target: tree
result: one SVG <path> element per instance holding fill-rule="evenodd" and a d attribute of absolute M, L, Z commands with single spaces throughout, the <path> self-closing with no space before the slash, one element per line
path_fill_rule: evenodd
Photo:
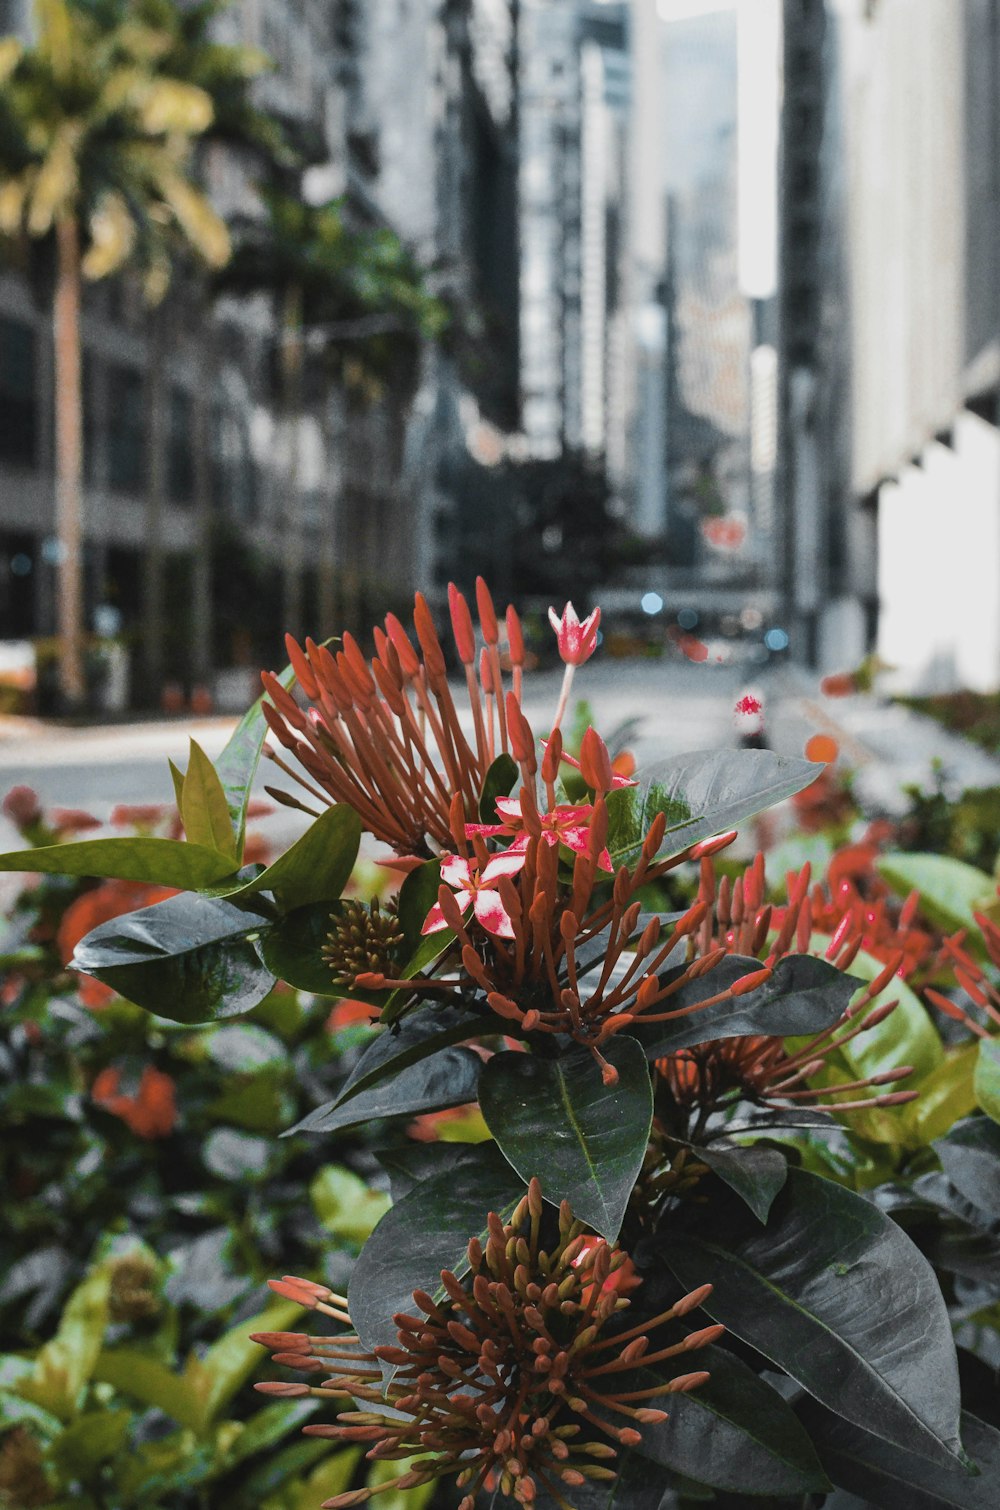
<path fill-rule="evenodd" d="M 398 237 L 386 227 L 354 229 L 341 199 L 313 206 L 297 195 L 269 188 L 262 195 L 267 217 L 238 228 L 233 259 L 216 281 L 226 291 L 241 293 L 267 291 L 275 298 L 278 339 L 277 365 L 285 456 L 285 499 L 282 523 L 284 621 L 291 633 L 302 633 L 304 548 L 300 500 L 298 434 L 305 398 L 307 352 L 318 355 L 328 451 L 335 450 L 344 430 L 334 417 L 338 411 L 335 389 L 367 402 L 393 387 L 408 395 L 415 381 L 421 341 L 441 336 L 450 319 L 442 302 L 428 292 L 420 267 Z M 320 600 L 327 614 L 332 601 L 334 534 L 332 517 L 325 530 L 320 560 Z M 331 467 L 335 491 L 344 468 Z M 330 515 L 336 515 L 336 497 L 330 496 Z"/>
<path fill-rule="evenodd" d="M 36 38 L 30 48 L 9 37 L 0 42 L 0 234 L 21 242 L 55 239 L 54 291 L 56 531 L 59 543 L 58 626 L 61 644 L 60 681 L 65 702 L 76 707 L 85 699 L 83 668 L 84 607 L 82 585 L 82 412 L 80 315 L 82 279 L 102 279 L 134 260 L 142 265 L 149 297 L 161 298 L 169 276 L 171 247 L 181 241 L 208 265 L 220 266 L 229 258 L 229 233 L 191 177 L 194 144 L 213 122 L 213 101 L 206 89 L 171 73 L 165 63 L 173 46 L 170 33 L 124 0 L 87 4 L 82 0 L 36 0 Z"/>

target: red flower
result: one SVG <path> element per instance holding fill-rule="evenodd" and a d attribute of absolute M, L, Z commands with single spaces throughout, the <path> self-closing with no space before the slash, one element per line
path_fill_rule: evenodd
<path fill-rule="evenodd" d="M 133 1096 L 124 1095 L 119 1092 L 121 1073 L 116 1067 L 107 1067 L 99 1073 L 92 1085 L 91 1094 L 93 1101 L 111 1114 L 119 1117 L 137 1136 L 150 1140 L 168 1136 L 173 1130 L 176 1123 L 175 1085 L 171 1077 L 148 1065 L 142 1071 L 137 1094 Z"/>
<path fill-rule="evenodd" d="M 126 880 L 109 880 L 80 896 L 66 910 L 58 930 L 56 942 L 63 963 L 67 964 L 80 940 L 96 927 L 117 917 L 157 903 L 177 894 L 174 889 Z M 110 986 L 82 974 L 77 982 L 80 999 L 88 1008 L 104 1007 L 116 995 Z"/>
<path fill-rule="evenodd" d="M 595 608 L 585 620 L 580 621 L 571 602 L 567 602 L 560 618 L 553 608 L 549 608 L 549 620 L 557 636 L 559 654 L 566 665 L 579 666 L 585 663 L 593 654 L 597 644 L 597 636 L 601 613 L 600 608 Z"/>
<path fill-rule="evenodd" d="M 369 1003 L 354 999 L 347 998 L 338 1002 L 331 1011 L 327 1020 L 326 1027 L 330 1033 L 359 1023 L 370 1025 L 378 1014 L 378 1009 Z"/>
<path fill-rule="evenodd" d="M 539 814 L 543 838 L 550 844 L 562 844 L 577 853 L 585 854 L 589 853 L 589 825 L 593 812 L 593 805 L 558 805 L 546 814 Z M 515 841 L 509 852 L 519 853 L 527 848 L 529 837 L 525 829 L 520 799 L 499 797 L 496 801 L 497 812 L 505 820 L 497 825 L 470 824 L 465 827 L 467 835 L 477 834 L 488 837 L 512 837 Z M 601 851 L 598 862 L 601 868 L 610 872 L 613 868 L 607 848 Z"/>
<path fill-rule="evenodd" d="M 752 694 L 746 693 L 735 704 L 734 711 L 737 715 L 746 716 L 760 714 L 763 710 L 763 705 L 760 699 Z"/>
<path fill-rule="evenodd" d="M 4 797 L 0 809 L 21 832 L 42 821 L 42 812 L 38 796 L 33 789 L 25 785 L 15 785 Z"/>
<path fill-rule="evenodd" d="M 499 937 L 514 938 L 512 922 L 500 899 L 497 889 L 501 877 L 517 874 L 524 867 L 525 857 L 523 852 L 508 851 L 490 859 L 486 866 L 480 870 L 472 862 L 453 855 L 444 857 L 441 867 L 441 881 L 455 892 L 455 901 L 463 912 L 471 905 L 477 920 L 486 931 Z M 439 902 L 432 907 L 422 928 L 423 935 L 441 931 L 448 926 Z"/>

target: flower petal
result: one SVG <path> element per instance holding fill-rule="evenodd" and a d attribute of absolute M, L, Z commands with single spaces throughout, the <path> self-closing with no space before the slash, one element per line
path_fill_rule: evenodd
<path fill-rule="evenodd" d="M 482 890 L 477 893 L 474 903 L 475 916 L 481 925 L 487 932 L 503 938 L 514 938 L 514 932 L 510 917 L 505 910 L 496 891 L 490 890 Z"/>
<path fill-rule="evenodd" d="M 447 925 L 439 903 L 435 903 L 427 915 L 421 930 L 421 935 L 426 935 L 446 929 Z"/>
<path fill-rule="evenodd" d="M 512 848 L 491 858 L 481 875 L 481 885 L 487 886 L 501 876 L 517 874 L 524 866 L 526 857 L 523 851 Z"/>
<path fill-rule="evenodd" d="M 442 856 L 441 869 L 441 878 L 443 882 L 454 889 L 462 887 L 472 887 L 472 872 L 469 860 L 453 855 Z"/>

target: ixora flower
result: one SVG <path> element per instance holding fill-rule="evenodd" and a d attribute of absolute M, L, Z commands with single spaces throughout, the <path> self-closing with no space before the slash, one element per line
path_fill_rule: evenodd
<path fill-rule="evenodd" d="M 369 661 L 352 635 L 346 632 L 336 653 L 308 639 L 302 648 L 291 637 L 285 642 L 298 684 L 311 706 L 305 711 L 274 674 L 261 674 L 267 697 L 262 710 L 276 741 L 298 761 L 301 771 L 291 766 L 271 747 L 264 752 L 309 795 L 310 803 L 269 788 L 276 800 L 314 812 L 312 804 L 348 803 L 367 830 L 405 856 L 431 857 L 436 847 L 452 848 L 452 800 L 457 794 L 469 821 L 475 817 L 487 772 L 498 755 L 511 752 L 510 708 L 519 716 L 524 657 L 522 630 L 515 609 L 508 607 L 505 623 L 510 684 L 505 686 L 498 619 L 486 584 L 479 578 L 476 595 L 482 649 L 477 661 L 477 638 L 467 600 L 451 585 L 449 603 L 455 650 L 465 676 L 469 712 L 465 727 L 448 683 L 446 659 L 426 599 L 417 593 L 413 618 L 419 650 L 415 649 L 401 622 L 391 613 L 374 633 L 375 654 Z"/>
<path fill-rule="evenodd" d="M 420 1455 L 404 1474 L 376 1488 L 352 1489 L 325 1502 L 326 1510 L 347 1510 L 379 1494 L 454 1477 L 464 1493 L 457 1510 L 471 1510 L 481 1489 L 528 1508 L 544 1490 L 562 1510 L 573 1510 L 568 1496 L 591 1480 L 614 1480 L 617 1446 L 634 1447 L 641 1442 L 641 1426 L 665 1421 L 666 1413 L 650 1402 L 693 1389 L 708 1379 L 706 1372 L 672 1372 L 692 1353 L 718 1339 L 724 1329 L 716 1324 L 678 1337 L 678 1326 L 663 1347 L 650 1340 L 650 1332 L 669 1322 L 680 1322 L 707 1299 L 712 1286 L 699 1287 L 651 1320 L 630 1327 L 623 1317 L 638 1279 L 625 1252 L 587 1234 L 563 1202 L 553 1243 L 543 1248 L 544 1214 L 540 1184 L 534 1179 L 508 1223 L 492 1212 L 487 1219 L 485 1246 L 477 1237 L 468 1242 L 465 1276 L 444 1270 L 437 1298 L 415 1289 L 413 1314 L 396 1315 L 397 1343 L 367 1351 L 353 1332 L 322 1338 L 296 1333 L 258 1333 L 253 1339 L 273 1350 L 274 1362 L 302 1373 L 329 1376 L 317 1386 L 293 1382 L 260 1383 L 257 1390 L 280 1397 L 310 1396 L 369 1407 L 340 1410 L 335 1422 L 305 1426 L 304 1432 L 347 1444 L 368 1443 L 368 1459 L 380 1461 Z M 346 1302 L 322 1286 L 290 1278 L 270 1284 L 279 1293 L 349 1326 Z M 393 1367 L 391 1383 L 382 1383 L 380 1364 Z"/>
<path fill-rule="evenodd" d="M 589 849 L 589 824 L 594 812 L 593 805 L 564 805 L 555 806 L 547 812 L 539 814 L 542 838 L 549 844 L 562 844 L 576 853 L 587 853 Z M 495 805 L 502 822 L 498 824 L 466 824 L 466 835 L 478 834 L 485 837 L 509 837 L 514 839 L 513 851 L 524 850 L 529 841 L 521 808 L 521 798 L 498 798 Z M 598 858 L 599 868 L 610 872 L 613 867 L 606 847 Z"/>
<path fill-rule="evenodd" d="M 597 645 L 597 638 L 601 615 L 601 608 L 596 608 L 584 620 L 580 620 L 571 602 L 567 602 L 560 617 L 551 606 L 548 611 L 549 620 L 557 636 L 557 642 L 560 656 L 566 664 L 576 667 L 583 664 L 592 656 Z"/>
<path fill-rule="evenodd" d="M 121 1071 L 115 1067 L 107 1067 L 99 1072 L 91 1088 L 91 1097 L 94 1102 L 112 1115 L 119 1117 L 138 1136 L 149 1141 L 168 1136 L 173 1130 L 177 1120 L 175 1085 L 172 1078 L 148 1064 L 142 1072 L 135 1096 L 121 1092 Z"/>
<path fill-rule="evenodd" d="M 514 938 L 514 931 L 510 917 L 504 907 L 497 889 L 501 878 L 516 875 L 525 863 L 525 854 L 520 851 L 509 850 L 495 856 L 480 868 L 474 862 L 455 855 L 446 855 L 441 864 L 442 885 L 452 888 L 454 906 L 464 913 L 471 905 L 476 919 L 487 932 L 500 938 Z M 431 910 L 422 928 L 422 934 L 445 930 L 449 925 L 439 901 Z"/>

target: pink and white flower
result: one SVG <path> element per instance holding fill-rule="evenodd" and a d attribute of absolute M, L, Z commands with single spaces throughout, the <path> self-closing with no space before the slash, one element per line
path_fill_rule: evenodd
<path fill-rule="evenodd" d="M 587 853 L 589 849 L 589 826 L 593 813 L 593 805 L 558 805 L 549 812 L 540 815 L 542 836 L 550 845 L 562 844 L 576 853 Z M 503 822 L 494 825 L 476 824 L 465 825 L 467 835 L 477 834 L 487 837 L 511 837 L 514 841 L 508 853 L 520 853 L 527 849 L 529 837 L 525 830 L 520 799 L 512 798 L 497 798 L 496 809 Z M 609 872 L 613 869 L 608 851 L 605 847 L 598 860 L 599 866 Z"/>
<path fill-rule="evenodd" d="M 597 644 L 597 637 L 601 614 L 600 608 L 595 608 L 587 618 L 581 621 L 575 611 L 571 602 L 567 602 L 560 618 L 551 606 L 548 611 L 549 620 L 557 636 L 559 654 L 567 665 L 576 667 L 585 663 L 593 654 Z"/>
<path fill-rule="evenodd" d="M 475 918 L 486 931 L 500 938 L 514 938 L 514 928 L 496 890 L 502 876 L 513 876 L 523 868 L 526 859 L 523 851 L 509 850 L 492 858 L 481 870 L 473 862 L 454 855 L 443 856 L 441 867 L 441 881 L 455 892 L 455 902 L 463 912 L 471 905 Z M 424 935 L 444 930 L 448 926 L 439 903 L 435 904 L 428 914 L 421 931 Z"/>

